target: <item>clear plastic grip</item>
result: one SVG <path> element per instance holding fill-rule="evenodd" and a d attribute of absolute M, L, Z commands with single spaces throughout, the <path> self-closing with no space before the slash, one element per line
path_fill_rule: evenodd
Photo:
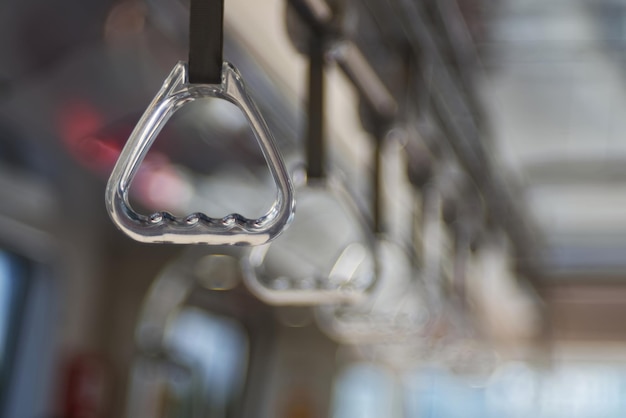
<path fill-rule="evenodd" d="M 189 84 L 187 64 L 180 61 L 174 68 L 132 132 L 110 176 L 106 190 L 106 206 L 110 216 L 117 227 L 130 237 L 140 242 L 157 243 L 225 245 L 259 245 L 269 242 L 285 230 L 292 219 L 295 211 L 294 189 L 289 175 L 273 137 L 259 111 L 246 89 L 241 76 L 235 67 L 227 61 L 223 63 L 221 84 Z M 211 97 L 225 100 L 237 106 L 245 115 L 261 149 L 277 189 L 275 201 L 266 214 L 256 219 L 249 219 L 235 212 L 222 218 L 213 218 L 201 213 L 194 213 L 181 218 L 166 212 L 157 212 L 150 215 L 143 215 L 134 211 L 129 202 L 129 191 L 130 185 L 149 149 L 163 127 L 174 113 L 183 106 L 196 100 Z"/>
<path fill-rule="evenodd" d="M 267 303 L 278 305 L 313 305 L 333 303 L 353 303 L 365 299 L 376 282 L 376 270 L 372 238 L 367 233 L 344 191 L 334 181 L 316 179 L 295 190 L 300 207 L 298 215 L 286 233 L 271 244 L 254 247 L 242 261 L 245 282 L 251 292 Z"/>

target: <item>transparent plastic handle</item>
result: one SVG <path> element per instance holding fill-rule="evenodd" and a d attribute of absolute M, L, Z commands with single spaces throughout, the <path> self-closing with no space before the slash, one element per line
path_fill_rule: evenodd
<path fill-rule="evenodd" d="M 411 262 L 404 250 L 394 242 L 381 239 L 378 243 L 378 252 L 377 259 L 380 268 L 376 286 L 371 293 L 368 300 L 350 305 L 321 305 L 316 307 L 316 319 L 321 330 L 335 340 L 342 343 L 355 344 L 394 343 L 422 338 L 430 323 L 430 313 L 423 297 L 423 291 L 415 280 Z"/>
<path fill-rule="evenodd" d="M 365 299 L 374 284 L 376 277 L 373 243 L 352 207 L 337 186 L 330 187 L 333 183 L 326 180 L 311 182 L 307 185 L 297 189 L 296 194 L 301 210 L 289 229 L 279 240 L 267 245 L 254 247 L 242 262 L 245 282 L 251 292 L 267 303 L 278 305 L 314 305 L 332 303 L 352 303 Z"/>
<path fill-rule="evenodd" d="M 222 83 L 218 85 L 200 84 L 188 84 L 187 63 L 179 62 L 174 68 L 132 132 L 111 174 L 106 191 L 106 205 L 111 218 L 118 228 L 135 240 L 150 243 L 198 244 L 223 245 L 261 245 L 277 237 L 289 225 L 295 210 L 294 190 L 289 175 L 268 127 L 246 89 L 240 74 L 232 64 L 223 62 Z M 277 196 L 272 206 L 265 215 L 257 219 L 248 219 L 236 213 L 230 214 L 222 218 L 212 218 L 202 213 L 193 213 L 181 219 L 167 212 L 157 212 L 147 216 L 136 213 L 129 204 L 129 187 L 150 147 L 169 118 L 181 107 L 195 100 L 208 97 L 219 98 L 235 104 L 245 115 L 252 129 L 268 165 L 272 177 L 277 187 Z"/>

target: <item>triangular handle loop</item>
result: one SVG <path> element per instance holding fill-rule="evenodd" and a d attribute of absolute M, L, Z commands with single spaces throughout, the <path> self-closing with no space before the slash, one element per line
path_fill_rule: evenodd
<path fill-rule="evenodd" d="M 187 64 L 180 61 L 174 68 L 132 132 L 112 172 L 106 191 L 106 205 L 111 218 L 118 228 L 135 240 L 150 243 L 199 244 L 222 245 L 261 245 L 275 238 L 287 227 L 293 216 L 295 209 L 294 191 L 288 172 L 268 127 L 246 89 L 240 74 L 232 64 L 225 62 L 222 67 L 222 84 L 189 84 Z M 212 97 L 229 101 L 238 107 L 245 115 L 259 144 L 277 188 L 277 195 L 273 205 L 265 215 L 257 219 L 248 219 L 236 213 L 230 214 L 222 218 L 212 218 L 202 213 L 194 213 L 183 218 L 179 218 L 167 212 L 158 212 L 148 216 L 136 213 L 129 204 L 129 187 L 150 147 L 169 118 L 181 107 L 195 100 Z"/>

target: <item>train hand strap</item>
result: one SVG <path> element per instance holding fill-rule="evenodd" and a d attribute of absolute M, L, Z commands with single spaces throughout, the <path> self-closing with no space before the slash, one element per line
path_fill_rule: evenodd
<path fill-rule="evenodd" d="M 189 82 L 189 72 L 186 64 L 180 61 L 168 76 L 159 92 L 148 107 L 130 136 L 114 168 L 108 183 L 106 193 L 106 205 L 111 218 L 119 229 L 137 241 L 152 243 L 200 244 L 221 245 L 261 245 L 278 236 L 287 226 L 292 219 L 295 208 L 293 187 L 286 168 L 271 134 L 259 111 L 247 91 L 240 74 L 232 64 L 225 62 L 221 66 L 221 84 L 193 84 Z M 249 219 L 235 213 L 220 218 L 212 218 L 202 213 L 196 213 L 180 218 L 166 212 L 157 212 L 147 216 L 136 213 L 129 204 L 129 187 L 150 147 L 167 121 L 178 109 L 196 100 L 210 97 L 223 99 L 236 105 L 245 115 L 256 138 L 268 165 L 272 177 L 277 187 L 277 196 L 272 206 L 266 214 L 257 219 Z"/>

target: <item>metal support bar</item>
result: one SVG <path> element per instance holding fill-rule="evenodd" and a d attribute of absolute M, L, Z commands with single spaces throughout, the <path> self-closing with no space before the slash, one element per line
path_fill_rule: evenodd
<path fill-rule="evenodd" d="M 532 240 L 523 216 L 519 213 L 506 189 L 493 174 L 493 165 L 480 140 L 481 134 L 467 100 L 455 76 L 451 74 L 446 65 L 429 24 L 414 0 L 396 0 L 391 2 L 398 20 L 402 26 L 410 47 L 417 56 L 426 53 L 434 66 L 428 83 L 432 89 L 432 99 L 448 140 L 459 161 L 479 188 L 485 199 L 488 212 L 499 222 L 511 239 L 519 257 L 526 264 L 530 265 L 534 257 L 531 254 Z M 348 43 L 346 49 L 339 48 L 335 57 L 340 66 L 365 100 L 373 113 L 383 121 L 391 121 L 398 107 L 397 102 L 354 43 Z M 288 0 L 315 32 L 326 31 L 332 32 L 333 38 L 342 38 L 337 28 L 330 25 L 331 19 L 320 22 L 315 19 L 315 14 L 310 7 L 310 0 Z"/>
<path fill-rule="evenodd" d="M 376 118 L 383 122 L 388 122 L 392 120 L 398 108 L 398 104 L 384 83 L 378 76 L 356 44 L 345 38 L 333 24 L 332 15 L 328 14 L 329 10 L 317 5 L 321 0 L 288 0 L 305 24 L 309 25 L 314 34 L 325 37 L 329 42 L 336 41 L 336 46 L 330 50 L 330 58 L 335 60 L 359 93 L 365 100 Z M 324 14 L 319 10 L 325 10 Z"/>
<path fill-rule="evenodd" d="M 324 129 L 324 52 L 325 44 L 322 38 L 315 37 L 309 41 L 308 107 L 308 113 L 306 138 L 307 156 L 307 179 L 320 178 L 324 177 L 324 156 L 325 152 Z"/>
<path fill-rule="evenodd" d="M 474 181 L 479 187 L 484 197 L 491 216 L 499 222 L 511 239 L 519 256 L 530 270 L 533 257 L 531 254 L 532 240 L 523 216 L 519 213 L 506 189 L 492 172 L 493 166 L 480 141 L 481 134 L 465 101 L 457 82 L 447 69 L 432 34 L 432 30 L 414 0 L 395 0 L 394 4 L 396 15 L 403 26 L 414 52 L 427 51 L 434 66 L 430 81 L 433 91 L 433 101 L 443 124 L 447 131 L 447 136 L 455 153 Z"/>
<path fill-rule="evenodd" d="M 364 98 L 370 109 L 377 117 L 382 122 L 391 122 L 396 114 L 398 108 L 398 104 L 389 90 L 370 65 L 356 44 L 350 41 L 343 41 L 332 51 L 332 57 L 356 88 L 360 95 Z"/>

